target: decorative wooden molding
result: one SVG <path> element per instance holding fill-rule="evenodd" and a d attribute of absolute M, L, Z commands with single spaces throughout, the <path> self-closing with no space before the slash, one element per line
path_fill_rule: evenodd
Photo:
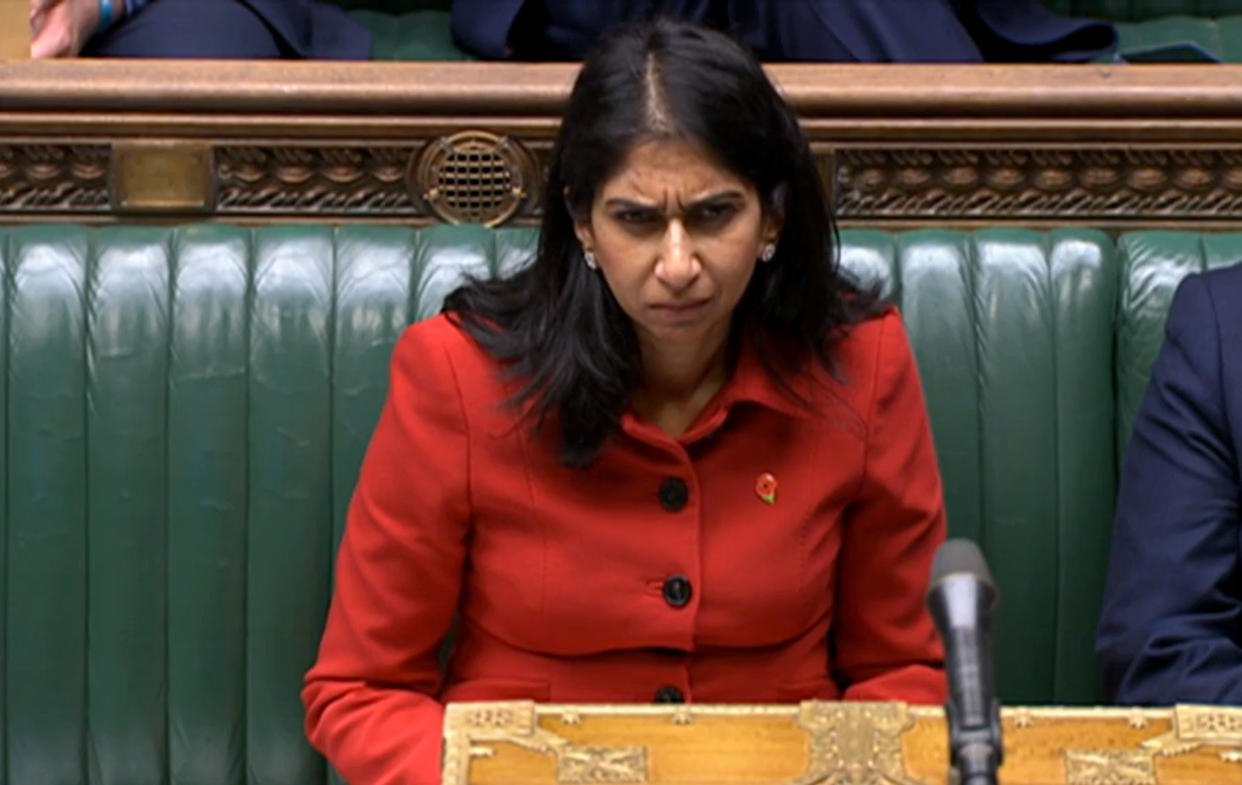
<path fill-rule="evenodd" d="M 856 220 L 988 218 L 1007 220 L 1027 218 L 1076 219 L 1242 217 L 1242 149 L 1204 149 L 1179 147 L 1078 149 L 1063 147 L 996 148 L 845 148 L 835 151 L 835 203 L 840 216 Z"/>
<path fill-rule="evenodd" d="M 406 172 L 419 147 L 411 145 L 389 146 L 316 146 L 287 143 L 271 145 L 223 145 L 216 149 L 215 174 L 217 185 L 216 213 L 229 216 L 260 216 L 268 214 L 335 215 L 423 215 L 407 188 Z"/>
<path fill-rule="evenodd" d="M 110 207 L 108 183 L 111 149 L 107 144 L 54 144 L 30 143 L 0 144 L 0 214 L 8 213 L 35 216 L 45 213 L 61 213 L 107 215 Z"/>
<path fill-rule="evenodd" d="M 578 67 L 563 63 L 268 61 L 167 61 L 70 59 L 44 62 L 10 63 L 0 66 L 0 103 L 6 110 L 97 111 L 179 112 L 192 113 L 234 111 L 248 114 L 343 116 L 365 114 L 515 117 L 559 114 Z M 943 65 L 773 64 L 766 69 L 797 111 L 808 117 L 838 118 L 891 117 L 1138 118 L 1238 117 L 1239 65 Z"/>
<path fill-rule="evenodd" d="M 543 170 L 576 66 L 564 64 L 69 61 L 0 63 L 0 222 L 50 219 L 139 221 L 189 217 L 250 221 L 327 220 L 535 222 L 539 215 Z M 773 65 L 769 70 L 800 116 L 844 224 L 965 226 L 986 223 L 1132 225 L 1224 224 L 1242 218 L 1242 66 L 1067 66 Z"/>

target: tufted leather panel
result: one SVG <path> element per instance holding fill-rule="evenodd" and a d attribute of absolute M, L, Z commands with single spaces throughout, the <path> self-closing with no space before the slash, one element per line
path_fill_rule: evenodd
<path fill-rule="evenodd" d="M 851 268 L 862 266 L 888 280 L 907 323 L 923 380 L 943 474 L 951 533 L 981 542 L 1002 591 L 1003 611 L 999 619 L 997 677 L 1006 700 L 1072 702 L 1096 699 L 1098 676 L 1090 654 L 1107 550 L 1114 483 L 1113 410 L 1110 375 L 1117 264 L 1110 239 L 1090 231 L 1041 233 L 992 229 L 971 234 L 931 230 L 892 236 L 881 232 L 849 233 L 843 259 Z"/>
<path fill-rule="evenodd" d="M 329 593 L 331 558 L 359 463 L 384 394 L 390 347 L 406 323 L 431 315 L 465 272 L 488 276 L 521 264 L 536 240 L 531 231 L 514 229 L 283 226 L 251 230 L 215 224 L 168 229 L 31 226 L 0 230 L 0 367 L 0 426 L 5 442 L 0 477 L 0 784 L 307 785 L 333 779 L 302 739 L 298 686 L 315 648 Z M 997 678 L 1008 702 L 1091 702 L 1099 697 L 1091 642 L 1109 533 L 1117 450 L 1157 346 L 1171 289 L 1185 272 L 1242 257 L 1242 235 L 1130 234 L 1115 242 L 1094 231 L 881 232 L 845 231 L 843 261 L 859 280 L 877 282 L 902 306 L 925 385 L 946 488 L 951 530 L 982 541 L 1002 590 Z"/>
<path fill-rule="evenodd" d="M 1213 269 L 1242 262 L 1242 233 L 1205 234 L 1168 231 L 1145 231 L 1123 235 L 1119 241 L 1122 262 L 1119 318 L 1117 328 L 1117 389 L 1118 412 L 1116 435 L 1119 453 L 1124 450 L 1154 361 L 1163 338 L 1165 317 L 1178 283 L 1188 273 Z"/>

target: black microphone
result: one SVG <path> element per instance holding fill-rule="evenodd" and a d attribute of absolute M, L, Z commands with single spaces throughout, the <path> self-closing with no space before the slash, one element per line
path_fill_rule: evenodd
<path fill-rule="evenodd" d="M 999 705 L 994 688 L 991 640 L 991 621 L 996 602 L 996 591 L 983 556 L 972 541 L 955 538 L 942 544 L 935 555 L 927 596 L 927 604 L 945 648 L 949 696 L 945 709 L 949 732 L 950 764 L 958 773 L 960 785 L 997 785 L 996 772 L 1003 760 Z"/>

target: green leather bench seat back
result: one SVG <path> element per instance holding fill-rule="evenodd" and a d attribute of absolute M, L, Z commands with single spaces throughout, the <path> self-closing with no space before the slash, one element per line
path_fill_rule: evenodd
<path fill-rule="evenodd" d="M 1224 62 L 1242 62 L 1242 0 L 1042 0 L 1045 6 L 1062 14 L 1107 19 L 1116 23 L 1119 40 L 1119 51 L 1124 53 L 1189 42 L 1195 43 Z"/>
<path fill-rule="evenodd" d="M 1181 44 L 1188 42 L 1194 43 L 1223 62 L 1233 63 L 1242 62 L 1242 14 L 1219 17 L 1194 17 L 1179 15 L 1128 23 L 1117 23 L 1120 50 L 1123 54 L 1157 47 Z"/>
<path fill-rule="evenodd" d="M 1114 486 L 1112 354 L 1117 275 L 1112 243 L 1105 235 L 1093 232 L 1039 234 L 1008 230 L 966 234 L 933 230 L 892 236 L 881 232 L 850 233 L 844 261 L 882 272 L 903 311 L 923 380 L 944 480 L 951 534 L 979 541 L 992 566 L 1002 594 L 997 651 L 997 680 L 1006 701 L 1081 702 L 1097 698 L 1098 674 L 1091 651 L 1108 543 Z"/>
<path fill-rule="evenodd" d="M 518 229 L 283 226 L 253 230 L 214 224 L 174 228 L 86 228 L 47 224 L 0 230 L 0 368 L 0 427 L 5 445 L 0 470 L 0 785 L 88 783 L 92 785 L 315 785 L 330 775 L 302 737 L 298 686 L 314 654 L 329 596 L 332 556 L 355 475 L 385 392 L 389 350 L 406 323 L 432 315 L 465 272 L 490 276 L 519 265 L 534 245 L 534 233 Z M 1169 294 L 1183 274 L 1242 256 L 1242 237 L 1139 233 L 1114 241 L 1098 232 L 989 230 L 974 233 L 845 231 L 843 260 L 854 276 L 879 283 L 903 309 L 923 378 L 945 484 L 951 531 L 982 542 L 1002 593 L 996 667 L 1001 694 L 1007 702 L 1091 702 L 1098 699 L 1092 637 L 1107 549 L 1118 442 L 1157 347 Z"/>
<path fill-rule="evenodd" d="M 1117 357 L 1116 367 L 1118 408 L 1117 431 L 1118 454 L 1123 455 L 1150 372 L 1164 336 L 1165 317 L 1177 285 L 1186 274 L 1214 269 L 1242 262 L 1242 233 L 1205 234 L 1169 231 L 1146 231 L 1123 235 L 1118 242 L 1122 263 L 1119 313 L 1116 331 Z"/>
<path fill-rule="evenodd" d="M 450 25 L 450 0 L 328 0 L 346 9 L 372 33 L 372 60 L 414 61 L 461 60 L 474 58 L 455 46 Z"/>
<path fill-rule="evenodd" d="M 442 61 L 473 60 L 473 56 L 457 47 L 452 36 L 450 15 L 447 10 L 423 9 L 396 14 L 360 8 L 351 14 L 372 33 L 371 59 L 378 61 Z"/>

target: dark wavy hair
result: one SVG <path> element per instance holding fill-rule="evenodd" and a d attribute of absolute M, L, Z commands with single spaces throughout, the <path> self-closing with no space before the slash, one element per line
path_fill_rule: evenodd
<path fill-rule="evenodd" d="M 757 190 L 765 216 L 780 215 L 784 223 L 772 261 L 758 266 L 733 316 L 733 342 L 743 336 L 754 342 L 765 367 L 781 388 L 796 398 L 786 379 L 805 371 L 808 358 L 832 371 L 832 349 L 847 327 L 875 312 L 875 296 L 859 291 L 839 275 L 834 245 L 836 230 L 815 163 L 797 119 L 751 54 L 724 34 L 686 23 L 663 19 L 619 30 L 607 37 L 585 61 L 574 84 L 550 161 L 538 249 L 532 263 L 510 278 L 470 281 L 447 298 L 443 309 L 523 384 L 511 403 L 527 408 L 537 430 L 552 421 L 559 425 L 560 461 L 578 467 L 589 465 L 618 426 L 622 410 L 642 379 L 641 357 L 635 331 L 602 276 L 587 268 L 574 231 L 574 217 L 588 215 L 599 187 L 614 174 L 630 150 L 643 141 L 674 138 L 691 141 Z"/>

